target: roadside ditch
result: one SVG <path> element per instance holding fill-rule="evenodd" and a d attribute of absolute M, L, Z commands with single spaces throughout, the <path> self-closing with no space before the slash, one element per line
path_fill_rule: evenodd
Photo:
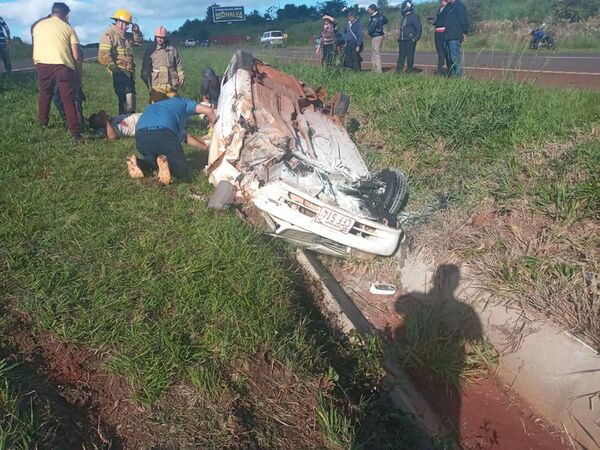
<path fill-rule="evenodd" d="M 346 332 L 356 329 L 364 333 L 384 334 L 387 342 L 386 369 L 395 382 L 389 387 L 396 395 L 398 407 L 414 416 L 428 435 L 445 436 L 447 445 L 467 449 L 506 448 L 554 449 L 573 448 L 590 449 L 599 448 L 600 436 L 599 418 L 600 360 L 597 353 L 540 315 L 494 303 L 494 296 L 482 290 L 469 266 L 454 263 L 441 263 L 424 248 L 405 248 L 393 259 L 367 262 L 342 261 L 299 252 L 298 258 L 304 267 L 312 267 L 312 278 L 321 279 L 321 288 L 328 292 L 326 306 L 333 323 Z M 399 289 L 392 295 L 379 295 L 369 292 L 372 282 L 393 283 Z"/>

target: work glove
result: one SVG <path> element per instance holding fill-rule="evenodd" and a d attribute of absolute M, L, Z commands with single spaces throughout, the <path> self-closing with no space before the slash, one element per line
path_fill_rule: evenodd
<path fill-rule="evenodd" d="M 117 65 L 116 63 L 110 63 L 106 66 L 107 68 L 107 70 L 111 73 L 116 73 L 120 71 L 120 69 Z"/>

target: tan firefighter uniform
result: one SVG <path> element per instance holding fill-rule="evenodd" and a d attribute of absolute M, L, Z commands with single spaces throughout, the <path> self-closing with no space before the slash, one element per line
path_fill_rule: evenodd
<path fill-rule="evenodd" d="M 105 65 L 112 74 L 113 80 L 113 86 L 119 100 L 119 114 L 135 113 L 135 94 L 134 71 L 135 67 L 133 49 L 133 45 L 138 46 L 142 44 L 143 40 L 143 36 L 139 29 L 134 29 L 132 33 L 127 32 L 113 25 L 100 38 L 98 58 L 99 63 Z"/>
<path fill-rule="evenodd" d="M 185 80 L 185 76 L 182 64 L 176 48 L 169 44 L 161 46 L 154 44 L 146 51 L 143 59 L 142 72 L 142 79 L 151 86 L 150 98 L 150 102 L 154 103 L 158 101 L 178 95 L 177 91 L 183 84 Z"/>

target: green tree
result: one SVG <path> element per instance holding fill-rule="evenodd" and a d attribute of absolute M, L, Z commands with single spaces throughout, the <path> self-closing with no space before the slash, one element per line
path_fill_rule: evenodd
<path fill-rule="evenodd" d="M 207 7 L 205 21 L 208 23 L 213 23 L 213 7 L 218 7 L 221 5 L 214 3 L 216 4 L 211 4 L 211 5 Z"/>
<path fill-rule="evenodd" d="M 600 0 L 558 0 L 554 7 L 553 11 L 555 18 L 562 20 L 566 20 L 570 22 L 577 22 L 600 14 Z"/>
<path fill-rule="evenodd" d="M 337 17 L 342 15 L 344 11 L 343 10 L 348 6 L 345 0 L 328 0 L 317 4 L 318 13 L 322 14 L 328 14 L 334 16 L 332 17 Z"/>

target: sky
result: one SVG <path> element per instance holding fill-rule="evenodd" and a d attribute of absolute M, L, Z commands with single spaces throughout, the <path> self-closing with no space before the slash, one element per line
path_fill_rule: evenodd
<path fill-rule="evenodd" d="M 134 22 L 138 23 L 146 39 L 152 37 L 155 29 L 162 24 L 170 31 L 178 29 L 187 19 L 204 18 L 207 7 L 216 1 L 172 0 L 140 0 L 136 1 L 126 0 L 63 0 L 71 9 L 69 22 L 75 29 L 82 44 L 98 42 L 101 34 L 112 22 L 110 18 L 118 8 L 127 8 L 132 12 Z M 38 19 L 49 14 L 53 0 L 14 0 L 10 1 L 0 0 L 0 15 L 7 23 L 11 31 L 11 36 L 17 36 L 30 44 L 31 40 L 29 32 L 30 25 Z M 244 6 L 247 14 L 254 9 L 258 9 L 261 13 L 274 3 L 283 5 L 285 1 L 252 0 L 248 3 L 243 3 L 238 0 L 220 0 L 216 2 L 222 6 Z"/>

